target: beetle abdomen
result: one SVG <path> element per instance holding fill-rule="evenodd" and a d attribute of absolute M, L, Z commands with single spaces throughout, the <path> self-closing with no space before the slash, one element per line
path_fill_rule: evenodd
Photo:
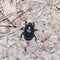
<path fill-rule="evenodd" d="M 33 37 L 31 36 L 26 37 L 28 36 L 24 36 L 25 40 L 29 40 L 27 41 L 32 40 Z"/>

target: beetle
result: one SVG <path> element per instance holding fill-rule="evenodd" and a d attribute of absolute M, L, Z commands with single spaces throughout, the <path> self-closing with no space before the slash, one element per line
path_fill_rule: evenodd
<path fill-rule="evenodd" d="M 20 37 L 21 39 L 23 34 L 24 35 L 24 39 L 28 41 L 32 40 L 34 36 L 35 38 L 35 42 L 37 39 L 34 33 L 34 32 L 38 30 L 36 29 L 35 28 L 35 23 L 33 22 L 34 23 L 29 22 L 28 24 L 26 20 L 25 22 L 25 28 L 24 29 L 22 28 L 20 29 L 24 31 L 21 33 L 21 37 Z"/>

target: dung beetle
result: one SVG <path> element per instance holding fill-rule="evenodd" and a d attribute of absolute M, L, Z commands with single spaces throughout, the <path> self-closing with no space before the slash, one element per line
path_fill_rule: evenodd
<path fill-rule="evenodd" d="M 34 33 L 34 32 L 38 30 L 36 29 L 35 28 L 35 23 L 31 23 L 30 21 L 27 25 L 27 21 L 25 21 L 25 28 L 24 29 L 22 28 L 20 29 L 24 31 L 21 33 L 21 39 L 23 34 L 24 35 L 24 39 L 28 41 L 32 40 L 34 36 L 35 38 L 35 42 L 37 39 Z"/>

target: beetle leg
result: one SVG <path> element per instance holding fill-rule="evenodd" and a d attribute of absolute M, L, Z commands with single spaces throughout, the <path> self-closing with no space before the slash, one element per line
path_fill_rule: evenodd
<path fill-rule="evenodd" d="M 27 23 L 27 21 L 25 21 L 25 26 Z"/>
<path fill-rule="evenodd" d="M 39 31 L 36 29 L 34 29 L 34 31 Z"/>
<path fill-rule="evenodd" d="M 35 40 L 36 42 L 37 40 L 37 39 L 35 35 L 34 34 Z"/>
<path fill-rule="evenodd" d="M 24 32 L 22 32 L 20 38 L 22 38 L 22 35 L 24 35 Z M 21 40 L 22 39 L 20 39 L 20 40 Z"/>

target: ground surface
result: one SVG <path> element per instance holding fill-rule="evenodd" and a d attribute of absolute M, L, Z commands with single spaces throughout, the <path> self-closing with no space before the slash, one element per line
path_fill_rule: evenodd
<path fill-rule="evenodd" d="M 23 0 L 25 1 L 21 0 L 0 0 L 0 60 L 60 60 L 60 4 L 59 0 Z M 37 43 L 35 40 L 35 38 L 34 38 L 30 41 L 29 42 L 24 39 L 24 36 L 20 41 L 20 36 L 23 31 L 20 30 L 20 28 L 25 26 L 25 20 L 28 21 L 35 22 L 35 28 L 36 28 L 39 30 L 35 32 L 35 34 L 37 38 Z M 14 27 L 17 26 L 16 28 Z"/>

